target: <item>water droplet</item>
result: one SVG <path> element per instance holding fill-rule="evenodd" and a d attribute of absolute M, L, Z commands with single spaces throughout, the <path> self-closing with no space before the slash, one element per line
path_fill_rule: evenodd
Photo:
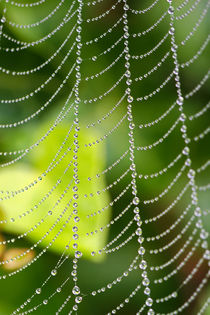
<path fill-rule="evenodd" d="M 195 216 L 200 217 L 201 215 L 201 211 L 200 207 L 196 207 L 195 211 L 194 212 Z"/>
<path fill-rule="evenodd" d="M 53 276 L 56 276 L 57 272 L 56 268 L 55 270 L 54 268 L 51 272 L 52 277 Z"/>
<path fill-rule="evenodd" d="M 134 197 L 133 202 L 134 205 L 138 205 L 140 201 L 138 197 Z"/>
<path fill-rule="evenodd" d="M 145 270 L 147 268 L 147 264 L 145 260 L 142 260 L 140 264 L 139 263 L 139 268 L 143 270 Z"/>
<path fill-rule="evenodd" d="M 186 167 L 187 166 L 190 166 L 191 164 L 191 160 L 188 158 L 185 162 Z"/>
<path fill-rule="evenodd" d="M 150 297 L 149 297 L 146 301 L 146 305 L 150 307 L 151 305 L 152 307 L 153 301 Z"/>
<path fill-rule="evenodd" d="M 74 220 L 75 222 L 79 222 L 80 220 L 80 219 L 77 215 L 75 218 L 74 216 Z"/>
<path fill-rule="evenodd" d="M 74 311 L 77 311 L 78 309 L 78 305 L 74 305 L 73 308 Z"/>
<path fill-rule="evenodd" d="M 129 129 L 132 130 L 135 128 L 135 124 L 134 123 L 130 123 L 129 125 Z"/>
<path fill-rule="evenodd" d="M 36 290 L 36 294 L 41 294 L 41 288 L 37 288 Z"/>
<path fill-rule="evenodd" d="M 77 296 L 75 299 L 76 304 L 77 303 L 81 303 L 82 301 L 82 297 L 81 296 Z"/>
<path fill-rule="evenodd" d="M 138 235 L 138 236 L 142 235 L 142 229 L 140 228 L 139 227 L 136 231 L 136 235 Z"/>
<path fill-rule="evenodd" d="M 75 257 L 77 258 L 81 258 L 82 256 L 82 252 L 78 251 L 75 252 Z"/>
<path fill-rule="evenodd" d="M 80 237 L 79 236 L 78 234 L 73 234 L 73 239 L 76 240 Z"/>
<path fill-rule="evenodd" d="M 80 64 L 82 63 L 82 58 L 80 57 L 79 56 L 76 60 L 77 63 Z"/>
<path fill-rule="evenodd" d="M 194 178 L 196 173 L 195 172 L 193 169 L 190 169 L 188 173 L 188 178 L 192 179 L 193 178 Z"/>
<path fill-rule="evenodd" d="M 128 102 L 131 103 L 133 102 L 133 98 L 130 94 L 127 99 Z"/>
<path fill-rule="evenodd" d="M 208 236 L 208 232 L 203 229 L 202 228 L 200 235 L 201 239 L 206 239 Z"/>
<path fill-rule="evenodd" d="M 207 249 L 204 254 L 204 259 L 209 260 L 210 260 L 210 250 Z"/>
<path fill-rule="evenodd" d="M 144 239 L 141 235 L 138 239 L 138 241 L 141 245 L 143 243 Z"/>
<path fill-rule="evenodd" d="M 142 283 L 144 286 L 148 286 L 150 282 L 148 278 L 144 278 L 142 282 Z"/>
<path fill-rule="evenodd" d="M 171 16 L 174 12 L 174 9 L 171 5 L 168 10 L 168 12 Z"/>
<path fill-rule="evenodd" d="M 151 292 L 149 287 L 146 287 L 144 291 L 145 294 L 147 295 L 151 294 L 149 293 Z"/>
<path fill-rule="evenodd" d="M 185 147 L 182 152 L 184 155 L 188 155 L 190 151 L 189 147 Z"/>
<path fill-rule="evenodd" d="M 80 290 L 78 286 L 74 286 L 72 290 L 72 293 L 75 295 L 79 295 L 80 294 Z"/>
<path fill-rule="evenodd" d="M 145 248 L 141 246 L 138 251 L 139 255 L 144 255 L 145 251 Z"/>

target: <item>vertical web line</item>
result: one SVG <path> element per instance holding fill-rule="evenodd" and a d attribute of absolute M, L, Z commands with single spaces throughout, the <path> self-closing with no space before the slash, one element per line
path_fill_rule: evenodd
<path fill-rule="evenodd" d="M 144 238 L 142 236 L 142 230 L 141 228 L 142 222 L 141 218 L 139 214 L 139 206 L 140 200 L 138 196 L 138 192 L 136 182 L 137 173 L 136 169 L 135 156 L 135 145 L 134 134 L 135 126 L 133 116 L 133 98 L 131 89 L 132 85 L 132 75 L 130 69 L 130 60 L 129 35 L 130 37 L 128 22 L 128 15 L 129 5 L 127 4 L 127 0 L 123 0 L 123 20 L 124 28 L 123 26 L 124 34 L 124 40 L 125 62 L 126 90 L 127 98 L 127 118 L 129 122 L 129 134 L 128 132 L 129 140 L 129 152 L 131 164 L 130 163 L 131 175 L 132 179 L 131 184 L 133 197 L 134 213 L 135 220 L 137 224 L 136 234 L 138 237 L 138 243 L 140 244 L 140 248 L 138 249 L 138 253 L 141 257 L 139 267 L 142 272 L 141 276 L 142 278 L 142 282 L 144 285 L 144 293 L 146 297 L 145 303 L 142 307 L 136 314 L 140 314 L 148 305 L 148 307 L 152 306 L 153 302 L 150 296 L 150 292 L 149 281 L 146 269 L 147 269 L 147 263 L 144 257 L 145 253 L 145 249 L 143 245 Z M 147 315 L 153 315 L 154 313 L 153 309 L 149 308 Z"/>
<path fill-rule="evenodd" d="M 199 202 L 198 198 L 196 182 L 195 181 L 196 172 L 191 166 L 192 162 L 191 153 L 190 147 L 188 145 L 191 141 L 188 135 L 186 121 L 187 118 L 184 112 L 184 98 L 183 93 L 181 88 L 180 71 L 180 66 L 177 53 L 178 49 L 178 45 L 176 44 L 175 35 L 175 29 L 174 22 L 175 18 L 174 11 L 175 11 L 173 5 L 172 0 L 166 0 L 169 4 L 168 13 L 170 17 L 170 24 L 171 46 L 172 56 L 175 68 L 174 67 L 175 83 L 177 94 L 177 98 L 176 102 L 182 117 L 181 121 L 182 125 L 180 129 L 183 138 L 186 145 L 183 152 L 187 157 L 186 164 L 189 169 L 187 175 L 189 179 L 189 184 L 191 187 L 191 202 L 194 207 L 194 214 L 198 217 L 196 225 L 200 230 L 200 234 L 199 236 L 202 241 L 201 246 L 205 251 L 206 255 L 203 256 L 208 259 L 209 248 L 208 243 L 206 240 L 208 237 L 208 232 L 205 230 L 202 219 L 203 215 L 203 212 L 199 206 Z M 180 286 L 177 291 L 181 288 Z M 209 277 L 209 273 L 207 276 Z"/>
<path fill-rule="evenodd" d="M 2 38 L 3 28 L 6 21 L 6 17 L 5 17 L 7 10 L 6 4 L 4 4 L 3 14 L 2 14 L 0 22 L 0 43 L 2 42 Z M 1 0 L 0 0 L 0 4 L 1 4 Z"/>
<path fill-rule="evenodd" d="M 76 30 L 77 34 L 76 39 L 77 44 L 76 57 L 76 81 L 74 89 L 75 100 L 74 103 L 74 113 L 75 117 L 74 122 L 75 126 L 74 141 L 74 159 L 73 178 L 74 182 L 73 191 L 73 199 L 75 200 L 73 204 L 73 210 L 74 218 L 73 216 L 74 224 L 72 228 L 74 235 L 73 234 L 74 242 L 73 247 L 74 251 L 73 268 L 73 276 L 74 286 L 72 292 L 75 297 L 75 304 L 73 307 L 73 311 L 78 311 L 78 304 L 82 301 L 82 297 L 80 295 L 80 289 L 77 283 L 77 275 L 78 259 L 82 258 L 82 253 L 79 249 L 78 251 L 79 241 L 78 242 L 80 230 L 79 232 L 78 224 L 80 220 L 79 213 L 79 205 L 77 201 L 79 197 L 78 190 L 79 190 L 78 186 L 81 180 L 78 177 L 78 170 L 79 166 L 77 161 L 79 156 L 78 152 L 79 150 L 79 143 L 78 138 L 80 129 L 79 114 L 79 104 L 81 103 L 80 92 L 81 73 L 80 71 L 82 61 L 81 54 L 82 43 L 81 39 L 82 23 L 82 14 L 83 0 L 77 0 L 78 4 L 77 25 Z"/>

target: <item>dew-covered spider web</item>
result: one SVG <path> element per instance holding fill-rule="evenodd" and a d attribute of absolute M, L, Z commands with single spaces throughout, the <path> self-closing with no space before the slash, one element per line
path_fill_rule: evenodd
<path fill-rule="evenodd" d="M 208 243 L 210 222 L 210 159 L 209 46 L 210 37 L 209 30 L 209 0 L 156 0 L 142 1 L 120 0 L 41 0 L 34 2 L 10 0 L 1 0 L 0 45 L 0 114 L 0 156 L 1 160 L 0 187 L 0 315 L 36 314 L 83 314 L 87 315 L 118 314 L 210 314 L 209 279 L 210 252 Z"/>

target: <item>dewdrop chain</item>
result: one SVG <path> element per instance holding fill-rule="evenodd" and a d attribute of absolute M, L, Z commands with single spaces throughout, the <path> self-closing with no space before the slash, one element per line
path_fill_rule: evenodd
<path fill-rule="evenodd" d="M 153 301 L 150 296 L 150 291 L 149 284 L 150 282 L 148 278 L 146 268 L 147 270 L 147 263 L 144 259 L 145 249 L 142 244 L 144 239 L 141 235 L 142 231 L 141 227 L 142 223 L 139 213 L 139 209 L 138 205 L 140 201 L 138 195 L 136 181 L 137 176 L 135 160 L 134 151 L 135 150 L 134 131 L 135 125 L 133 119 L 133 112 L 132 114 L 133 102 L 134 100 L 131 94 L 131 88 L 132 83 L 130 67 L 130 60 L 131 56 L 130 55 L 129 44 L 128 40 L 130 35 L 129 33 L 129 29 L 127 17 L 127 12 L 129 9 L 127 2 L 127 0 L 123 0 L 124 6 L 123 5 L 124 13 L 123 15 L 124 31 L 125 59 L 126 77 L 126 82 L 127 90 L 126 88 L 128 106 L 127 104 L 127 116 L 129 123 L 129 140 L 130 146 L 129 146 L 131 166 L 132 185 L 133 203 L 135 207 L 134 210 L 134 217 L 137 218 L 137 227 L 136 234 L 138 237 L 138 243 L 141 245 L 138 251 L 141 257 L 140 261 L 139 268 L 142 272 L 142 283 L 144 287 L 144 293 L 146 296 L 146 306 L 151 307 L 153 303 Z M 147 315 L 153 315 L 154 313 L 153 309 L 149 308 Z"/>

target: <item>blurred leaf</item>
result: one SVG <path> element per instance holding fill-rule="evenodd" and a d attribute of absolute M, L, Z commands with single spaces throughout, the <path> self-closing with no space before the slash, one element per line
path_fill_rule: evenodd
<path fill-rule="evenodd" d="M 4 244 L 0 244 L 0 258 L 1 258 L 5 250 L 5 245 Z M 0 234 L 0 242 L 2 243 L 4 241 L 4 237 Z"/>
<path fill-rule="evenodd" d="M 3 226 L 4 231 L 11 233 L 24 233 L 33 227 L 32 222 L 36 222 L 33 232 L 30 232 L 26 237 L 35 242 L 42 240 L 39 245 L 45 247 L 52 241 L 50 249 L 60 253 L 64 251 L 67 244 L 72 238 L 73 218 L 66 224 L 67 221 L 73 210 L 72 202 L 69 207 L 65 208 L 75 193 L 72 190 L 73 164 L 63 177 L 62 176 L 68 164 L 71 160 L 75 162 L 73 158 L 74 153 L 72 144 L 74 139 L 72 133 L 56 161 L 62 156 L 64 152 L 68 152 L 55 168 L 44 177 L 33 187 L 25 191 L 8 200 L 2 202 L 2 208 L 7 215 L 8 223 Z M 78 159 L 79 169 L 78 176 L 80 180 L 79 186 L 79 207 L 78 212 L 81 220 L 78 224 L 80 231 L 81 249 L 86 257 L 92 258 L 91 253 L 94 250 L 99 250 L 104 246 L 107 235 L 106 231 L 94 235 L 89 238 L 83 236 L 88 232 L 94 231 L 108 222 L 110 213 L 108 209 L 102 215 L 90 217 L 88 225 L 86 215 L 90 209 L 96 210 L 102 208 L 109 203 L 108 193 L 104 192 L 100 194 L 100 199 L 97 194 L 92 197 L 84 197 L 84 194 L 89 194 L 95 191 L 100 191 L 105 186 L 103 176 L 99 179 L 91 180 L 87 186 L 88 178 L 101 171 L 104 167 L 105 158 L 103 145 L 96 146 L 94 150 L 89 151 L 89 148 L 84 148 L 84 145 L 90 136 L 90 132 L 81 130 L 79 139 L 80 151 L 80 158 Z M 46 170 L 56 154 L 57 150 L 61 145 L 69 129 L 67 125 L 58 126 L 56 130 L 56 137 L 53 133 L 48 137 L 48 141 L 40 144 L 38 148 L 34 150 L 32 155 L 29 154 L 30 167 L 23 163 L 18 165 L 14 165 L 7 169 L 3 169 L 0 175 L 0 179 L 6 190 L 12 190 L 14 186 L 21 188 L 26 186 L 33 180 L 38 178 L 42 172 Z M 20 220 L 17 216 L 32 208 L 34 211 Z M 46 194 L 49 193 L 49 197 L 36 209 L 33 208 Z M 49 192 L 55 184 L 61 177 L 61 182 L 52 193 Z M 37 130 L 45 130 L 48 124 L 43 124 Z M 38 131 L 32 137 L 36 139 L 40 137 L 40 131 Z M 71 152 L 67 150 L 68 146 L 72 146 Z M 63 228 L 62 237 L 58 233 Z M 68 250 L 70 253 L 72 246 L 72 241 Z M 98 256 L 96 259 L 100 260 L 102 256 Z M 63 198 L 59 198 L 63 193 Z M 62 227 L 65 223 L 66 227 Z M 50 229 L 52 230 L 46 235 Z M 56 241 L 52 240 L 56 237 Z"/>
<path fill-rule="evenodd" d="M 28 252 L 28 253 L 21 257 L 21 254 L 25 254 L 23 253 L 27 251 L 27 248 L 11 248 L 13 249 L 8 249 L 5 253 L 3 259 L 3 261 L 7 261 L 8 260 L 9 262 L 3 265 L 3 268 L 6 270 L 15 270 L 21 268 L 33 259 L 35 255 L 35 252 L 33 251 Z M 15 257 L 17 257 L 18 258 L 13 261 L 9 261 L 10 260 Z"/>

